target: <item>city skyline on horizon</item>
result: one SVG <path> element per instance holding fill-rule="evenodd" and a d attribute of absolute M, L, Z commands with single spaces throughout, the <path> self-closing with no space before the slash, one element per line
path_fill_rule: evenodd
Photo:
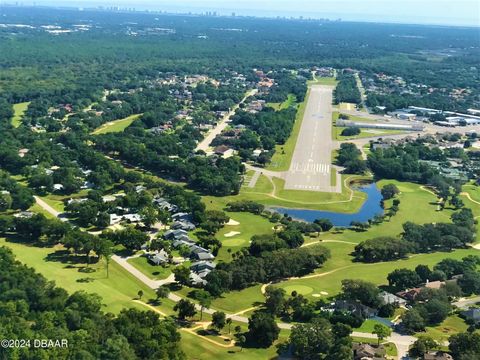
<path fill-rule="evenodd" d="M 459 26 L 480 26 L 480 3 L 472 0 L 461 0 L 454 3 L 446 0 L 424 0 L 420 1 L 406 0 L 394 3 L 382 0 L 366 0 L 361 3 L 350 0 L 335 1 L 327 0 L 320 1 L 301 0 L 293 7 L 291 3 L 284 0 L 267 0 L 260 3 L 250 0 L 239 0 L 234 3 L 218 0 L 209 0 L 200 2 L 191 0 L 182 0 L 175 2 L 168 0 L 159 1 L 145 0 L 136 1 L 130 0 L 64 0 L 60 1 L 44 0 L 16 2 L 20 5 L 33 5 L 87 7 L 109 7 L 134 8 L 138 11 L 147 10 L 163 11 L 173 13 L 199 13 L 215 12 L 219 15 L 230 15 L 234 13 L 239 16 L 314 18 L 328 18 L 334 20 L 340 18 L 345 21 L 377 22 L 434 25 Z"/>

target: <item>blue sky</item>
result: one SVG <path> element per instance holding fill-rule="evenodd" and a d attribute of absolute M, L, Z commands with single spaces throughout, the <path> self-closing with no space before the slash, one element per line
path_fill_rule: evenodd
<path fill-rule="evenodd" d="M 36 0 L 37 4 L 86 6 L 115 5 L 140 9 L 152 9 L 173 12 L 193 12 L 216 11 L 221 14 L 228 14 L 235 12 L 240 15 L 275 16 L 301 16 L 317 18 L 325 17 L 356 21 L 365 21 L 432 24 L 480 26 L 480 0 L 335 0 L 233 0 L 156 0 Z M 27 4 L 28 0 L 22 3 Z"/>

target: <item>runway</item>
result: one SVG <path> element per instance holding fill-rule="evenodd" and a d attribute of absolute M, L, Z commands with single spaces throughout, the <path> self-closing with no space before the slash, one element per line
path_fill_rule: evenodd
<path fill-rule="evenodd" d="M 341 186 L 340 175 L 337 175 L 336 187 L 331 185 L 331 173 L 333 170 L 331 162 L 331 154 L 334 148 L 334 143 L 332 139 L 332 113 L 333 87 L 321 85 L 314 85 L 311 88 L 302 123 L 294 151 L 290 168 L 285 177 L 285 189 L 324 192 L 341 192 Z"/>

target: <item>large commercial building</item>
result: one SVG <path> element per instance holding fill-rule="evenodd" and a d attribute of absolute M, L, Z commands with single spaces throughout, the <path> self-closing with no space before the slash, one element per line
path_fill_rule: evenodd
<path fill-rule="evenodd" d="M 337 120 L 336 125 L 339 127 L 348 127 L 363 128 L 380 129 L 393 130 L 416 131 L 423 131 L 425 126 L 418 124 L 397 124 L 375 123 L 370 123 L 358 122 L 343 120 Z"/>

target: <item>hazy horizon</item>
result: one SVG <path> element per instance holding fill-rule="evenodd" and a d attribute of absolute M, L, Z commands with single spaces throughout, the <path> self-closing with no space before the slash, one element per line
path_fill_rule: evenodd
<path fill-rule="evenodd" d="M 475 0 L 416 0 L 389 1 L 381 0 L 366 0 L 362 1 L 346 0 L 335 1 L 329 0 L 300 0 L 294 3 L 286 0 L 265 0 L 261 2 L 250 0 L 238 0 L 234 2 L 217 0 L 196 1 L 192 0 L 180 0 L 176 1 L 166 0 L 157 1 L 147 0 L 136 1 L 132 0 L 39 0 L 35 1 L 22 1 L 17 3 L 27 5 L 73 6 L 80 7 L 115 6 L 134 8 L 138 10 L 158 10 L 162 11 L 188 13 L 216 12 L 220 15 L 231 15 L 233 11 L 238 15 L 269 17 L 281 16 L 286 17 L 296 17 L 342 19 L 348 21 L 387 22 L 414 24 L 428 24 L 466 26 L 480 26 L 480 2 Z M 3 4 L 11 1 L 2 1 Z"/>

